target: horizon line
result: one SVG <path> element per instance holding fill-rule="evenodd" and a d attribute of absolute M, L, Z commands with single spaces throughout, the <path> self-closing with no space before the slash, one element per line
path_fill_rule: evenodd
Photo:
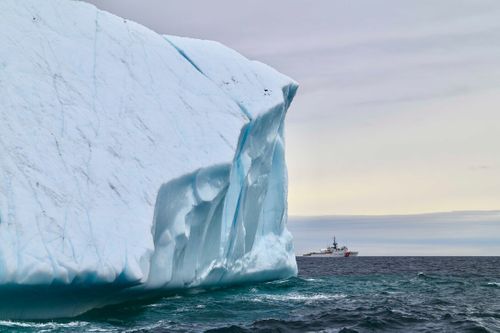
<path fill-rule="evenodd" d="M 287 217 L 300 218 L 318 218 L 341 217 L 384 217 L 391 216 L 395 217 L 402 216 L 415 216 L 434 215 L 457 214 L 464 214 L 493 213 L 500 214 L 500 209 L 494 209 L 490 210 L 463 210 L 441 211 L 428 212 L 416 213 L 408 213 L 386 214 L 335 214 L 313 215 L 293 215 L 291 214 Z"/>

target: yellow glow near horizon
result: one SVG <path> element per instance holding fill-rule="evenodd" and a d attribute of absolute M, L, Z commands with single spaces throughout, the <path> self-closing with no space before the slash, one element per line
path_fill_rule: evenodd
<path fill-rule="evenodd" d="M 403 106 L 405 111 L 379 119 L 368 126 L 347 124 L 344 130 L 328 129 L 328 124 L 306 124 L 314 129 L 305 128 L 302 123 L 292 121 L 288 129 L 289 215 L 370 214 L 402 214 L 460 210 L 491 210 L 500 208 L 500 114 L 495 106 L 500 105 L 500 94 L 490 92 Z M 297 108 L 292 112 L 308 112 Z M 345 121 L 339 116 L 339 122 Z M 299 108 L 304 104 L 299 101 Z"/>

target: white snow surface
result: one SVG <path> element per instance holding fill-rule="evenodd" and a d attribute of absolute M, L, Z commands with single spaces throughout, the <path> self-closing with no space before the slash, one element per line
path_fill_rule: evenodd
<path fill-rule="evenodd" d="M 286 197 L 287 185 L 283 135 L 284 117 L 298 86 L 294 81 L 263 64 L 250 60 L 216 42 L 160 35 L 138 24 L 99 10 L 86 3 L 68 0 L 1 0 L 0 8 L 0 318 L 43 318 L 73 316 L 94 308 L 152 291 L 268 280 L 295 275 L 297 270 L 291 238 L 286 228 Z M 83 293 L 84 297 L 68 301 L 68 294 L 75 295 L 94 286 L 107 292 Z M 43 290 L 33 297 L 32 289 Z"/>

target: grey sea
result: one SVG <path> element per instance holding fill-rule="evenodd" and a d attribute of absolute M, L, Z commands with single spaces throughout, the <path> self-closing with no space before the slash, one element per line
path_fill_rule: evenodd
<path fill-rule="evenodd" d="M 0 332 L 245 332 L 490 332 L 500 332 L 500 257 L 374 257 L 330 258 L 308 258 L 298 257 L 299 276 L 291 279 L 223 289 L 205 290 L 191 290 L 184 293 L 167 295 L 147 302 L 133 303 L 97 310 L 75 319 L 52 321 L 0 321 Z"/>

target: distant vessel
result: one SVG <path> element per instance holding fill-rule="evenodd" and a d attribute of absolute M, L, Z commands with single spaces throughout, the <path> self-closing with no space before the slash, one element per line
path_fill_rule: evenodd
<path fill-rule="evenodd" d="M 303 256 L 314 257 L 347 257 L 358 256 L 358 252 L 352 251 L 351 251 L 345 246 L 343 246 L 339 248 L 334 235 L 334 238 L 332 246 L 330 246 L 324 249 L 322 249 L 318 252 L 312 252 L 304 254 Z"/>

